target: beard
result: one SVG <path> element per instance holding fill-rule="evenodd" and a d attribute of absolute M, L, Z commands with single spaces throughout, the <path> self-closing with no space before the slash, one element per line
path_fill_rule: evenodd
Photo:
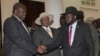
<path fill-rule="evenodd" d="M 70 21 L 66 21 L 66 25 L 68 25 L 68 26 L 73 24 L 76 20 L 72 20 Z"/>
<path fill-rule="evenodd" d="M 71 25 L 71 24 L 66 22 L 65 25 L 67 26 Z"/>

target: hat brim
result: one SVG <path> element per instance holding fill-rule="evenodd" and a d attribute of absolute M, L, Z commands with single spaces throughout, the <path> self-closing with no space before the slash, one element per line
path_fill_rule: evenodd
<path fill-rule="evenodd" d="M 48 15 L 38 17 L 35 21 L 35 22 L 37 25 L 41 25 L 41 24 L 40 20 L 44 17 L 46 16 L 49 17 L 49 20 L 52 21 L 54 17 L 52 14 L 48 14 Z"/>
<path fill-rule="evenodd" d="M 63 13 L 60 15 L 72 14 L 77 15 L 79 13 L 75 12 L 65 12 L 67 13 Z"/>

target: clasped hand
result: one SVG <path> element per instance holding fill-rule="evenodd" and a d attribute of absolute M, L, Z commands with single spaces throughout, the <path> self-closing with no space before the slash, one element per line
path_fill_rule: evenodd
<path fill-rule="evenodd" d="M 42 54 L 46 52 L 46 47 L 44 45 L 40 45 L 40 47 L 39 45 L 37 50 L 39 54 Z"/>

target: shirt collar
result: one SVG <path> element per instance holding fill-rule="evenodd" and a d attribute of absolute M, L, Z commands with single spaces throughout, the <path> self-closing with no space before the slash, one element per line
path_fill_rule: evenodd
<path fill-rule="evenodd" d="M 18 21 L 23 21 L 17 17 L 18 16 L 13 15 Z"/>
<path fill-rule="evenodd" d="M 50 29 L 49 25 L 48 27 L 42 26 L 46 31 L 47 27 L 49 31 Z"/>
<path fill-rule="evenodd" d="M 71 25 L 69 26 L 76 27 L 77 23 L 77 21 L 76 21 Z"/>

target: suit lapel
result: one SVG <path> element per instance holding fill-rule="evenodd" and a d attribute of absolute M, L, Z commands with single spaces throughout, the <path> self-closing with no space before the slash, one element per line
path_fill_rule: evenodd
<path fill-rule="evenodd" d="M 46 30 L 41 27 L 40 30 L 41 34 L 44 35 L 44 36 L 52 39 L 49 34 L 45 31 Z M 53 33 L 52 32 L 52 34 L 53 34 Z"/>
<path fill-rule="evenodd" d="M 63 31 L 64 33 L 63 34 L 65 35 L 64 38 L 65 36 L 64 40 L 67 40 L 66 42 L 69 46 L 68 39 L 68 36 L 69 26 L 66 26 L 64 30 Z"/>
<path fill-rule="evenodd" d="M 13 20 L 17 22 L 17 25 L 19 25 L 19 27 L 23 28 L 27 34 L 28 35 L 30 36 L 26 30 L 23 26 L 20 21 L 18 21 L 16 17 L 12 16 L 13 19 L 15 19 Z"/>
<path fill-rule="evenodd" d="M 56 37 L 56 33 L 57 34 L 54 29 L 51 28 L 53 39 L 57 38 Z"/>
<path fill-rule="evenodd" d="M 80 34 L 79 30 L 80 32 L 80 23 L 78 21 L 76 28 L 74 36 L 73 42 L 72 46 L 74 46 L 77 41 L 78 37 Z"/>
<path fill-rule="evenodd" d="M 46 30 L 41 27 L 40 30 L 41 34 L 45 36 L 46 37 L 47 37 L 51 38 L 49 34 L 45 31 Z"/>

